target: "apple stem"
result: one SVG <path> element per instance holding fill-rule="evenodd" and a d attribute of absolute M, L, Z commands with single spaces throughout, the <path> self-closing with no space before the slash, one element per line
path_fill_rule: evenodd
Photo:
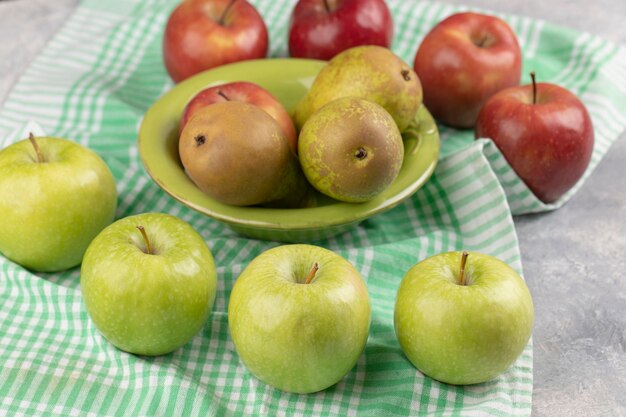
<path fill-rule="evenodd" d="M 490 41 L 490 37 L 487 35 L 483 35 L 476 43 L 475 41 L 475 45 L 479 47 L 479 48 L 483 48 L 487 46 Z"/>
<path fill-rule="evenodd" d="M 230 101 L 229 97 L 224 94 L 220 89 L 217 93 L 219 95 L 225 99 L 225 100 Z"/>
<path fill-rule="evenodd" d="M 465 278 L 465 269 L 468 256 L 468 252 L 467 251 L 463 251 L 462 253 L 460 269 L 460 275 L 459 279 L 460 283 L 462 286 L 466 285 Z"/>
<path fill-rule="evenodd" d="M 530 76 L 532 81 L 533 97 L 533 104 L 536 104 L 537 100 L 537 87 L 536 83 L 535 72 L 533 71 L 531 71 Z"/>
<path fill-rule="evenodd" d="M 29 135 L 29 139 L 36 152 L 38 162 L 41 163 L 45 162 L 44 158 L 32 132 L 30 132 Z"/>
<path fill-rule="evenodd" d="M 332 12 L 331 11 L 330 4 L 329 6 L 328 0 L 324 0 L 324 5 L 327 12 L 328 13 Z"/>
<path fill-rule="evenodd" d="M 136 227 L 141 233 L 143 238 L 146 245 L 146 253 L 149 254 L 153 254 L 152 248 L 146 232 L 144 227 L 142 226 L 136 226 Z"/>
<path fill-rule="evenodd" d="M 220 25 L 224 25 L 225 22 L 224 21 L 228 12 L 237 0 L 231 0 L 225 8 L 218 22 Z"/>
<path fill-rule="evenodd" d="M 319 266 L 317 262 L 315 262 L 312 267 L 305 281 L 305 284 L 309 284 L 314 278 L 319 268 Z"/>

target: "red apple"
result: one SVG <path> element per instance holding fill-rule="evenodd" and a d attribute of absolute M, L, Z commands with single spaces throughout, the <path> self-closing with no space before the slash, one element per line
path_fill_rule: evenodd
<path fill-rule="evenodd" d="M 539 199 L 546 203 L 554 202 L 572 187 L 581 177 L 589 164 L 594 144 L 594 133 L 590 117 L 583 103 L 572 93 L 566 89 L 557 85 L 546 83 L 536 83 L 532 74 L 533 84 L 513 87 L 501 91 L 490 98 L 482 109 L 476 122 L 475 137 L 480 138 L 491 138 L 500 150 L 513 169 Z"/>
<path fill-rule="evenodd" d="M 287 136 L 289 141 L 289 145 L 293 152 L 297 153 L 297 136 L 295 128 L 289 114 L 283 106 L 270 92 L 258 85 L 253 83 L 240 81 L 228 83 L 210 87 L 202 90 L 193 97 L 186 106 L 183 112 L 180 129 L 182 131 L 183 127 L 196 111 L 202 108 L 215 103 L 226 101 L 239 101 L 255 105 L 261 108 L 276 120 Z"/>
<path fill-rule="evenodd" d="M 176 7 L 170 15 L 164 32 L 163 45 L 164 62 L 167 70 L 173 80 L 177 83 L 199 72 L 224 64 L 248 59 L 265 58 L 268 47 L 268 34 L 266 26 L 261 16 L 255 8 L 245 0 L 185 0 Z"/>
<path fill-rule="evenodd" d="M 328 60 L 340 52 L 349 48 L 362 45 L 375 45 L 390 47 L 393 36 L 393 22 L 391 14 L 384 0 L 299 0 L 292 12 L 289 31 L 289 52 L 292 57 L 301 57 Z"/>
<path fill-rule="evenodd" d="M 437 24 L 425 37 L 419 47 L 414 60 L 414 68 L 422 82 L 424 94 L 424 103 L 436 119 L 451 126 L 462 128 L 473 127 L 481 107 L 490 96 L 504 88 L 518 85 L 520 81 L 522 60 L 520 48 L 516 36 L 507 23 L 494 16 L 467 12 L 452 15 Z"/>

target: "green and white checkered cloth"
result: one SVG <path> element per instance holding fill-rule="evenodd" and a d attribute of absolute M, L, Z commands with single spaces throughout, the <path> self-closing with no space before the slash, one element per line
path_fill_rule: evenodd
<path fill-rule="evenodd" d="M 226 312 L 230 291 L 239 273 L 257 254 L 279 243 L 246 239 L 221 224 L 185 207 L 168 196 L 146 175 L 137 153 L 137 132 L 143 114 L 159 96 L 172 87 L 161 61 L 162 30 L 175 1 L 85 0 L 18 82 L 0 114 L 0 143 L 3 147 L 19 139 L 36 123 L 46 134 L 69 138 L 90 147 L 102 156 L 116 176 L 119 195 L 118 218 L 148 211 L 168 212 L 190 222 L 209 244 L 218 268 L 218 292 L 213 312 L 204 328 L 189 344 L 169 355 L 156 358 L 137 357 L 117 350 L 99 335 L 85 312 L 79 287 L 79 268 L 57 274 L 34 274 L 0 256 L 0 416 L 238 416 L 242 415 L 281 416 L 403 416 L 407 415 L 484 416 L 529 416 L 532 396 L 532 348 L 530 343 L 514 366 L 492 382 L 466 387 L 444 385 L 420 374 L 402 354 L 393 330 L 393 311 L 396 290 L 405 272 L 416 262 L 436 253 L 463 248 L 489 253 L 523 270 L 512 215 L 553 209 L 563 204 L 576 189 L 552 206 L 542 204 L 526 188 L 489 140 L 473 141 L 472 132 L 441 128 L 441 158 L 433 178 L 410 199 L 388 212 L 373 217 L 347 233 L 315 243 L 339 252 L 358 268 L 367 282 L 372 302 L 372 325 L 366 349 L 354 369 L 338 384 L 320 393 L 305 395 L 285 394 L 254 379 L 240 362 L 229 337 Z M 578 93 L 589 109 L 595 126 L 596 144 L 588 176 L 626 125 L 626 51 L 601 39 L 523 17 L 504 16 L 518 35 L 524 54 L 524 74 L 534 68 L 543 80 L 558 83 Z M 395 20 L 394 51 L 411 64 L 421 38 L 436 22 L 460 8 L 421 1 L 389 0 Z M 254 2 L 269 26 L 272 56 L 286 56 L 287 21 L 295 0 L 258 0 Z"/>

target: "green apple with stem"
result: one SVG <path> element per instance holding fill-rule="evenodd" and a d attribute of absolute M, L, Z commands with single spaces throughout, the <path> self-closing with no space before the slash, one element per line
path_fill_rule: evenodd
<path fill-rule="evenodd" d="M 215 301 L 217 273 L 211 251 L 203 239 L 189 224 L 174 216 L 160 213 L 145 213 L 120 219 L 103 230 L 88 247 L 81 268 L 81 289 L 86 309 L 98 331 L 117 348 L 131 353 L 154 356 L 170 353 L 187 343 L 204 325 Z"/>
<path fill-rule="evenodd" d="M 394 326 L 400 346 L 413 365 L 426 375 L 442 382 L 458 385 L 481 383 L 492 379 L 510 367 L 523 351 L 530 337 L 534 318 L 533 304 L 530 292 L 522 279 L 509 265 L 494 257 L 476 252 L 449 252 L 430 257 L 414 265 L 405 275 L 398 290 L 394 314 Z"/>
<path fill-rule="evenodd" d="M 367 288 L 360 274 L 348 261 L 338 254 L 322 247 L 302 244 L 277 246 L 260 254 L 248 265 L 235 282 L 229 301 L 228 314 L 230 334 L 240 358 L 249 371 L 262 381 L 283 391 L 299 393 L 308 393 L 320 391 L 337 383 L 354 367 L 366 344 L 370 322 L 370 304 Z"/>
<path fill-rule="evenodd" d="M 79 264 L 88 245 L 99 232 L 113 221 L 117 204 L 117 195 L 114 177 L 105 162 L 93 151 L 79 144 L 66 139 L 47 137 L 35 137 L 31 134 L 29 138 L 13 144 L 0 151 L 0 251 L 4 256 L 29 269 L 40 271 L 58 271 L 70 268 Z"/>

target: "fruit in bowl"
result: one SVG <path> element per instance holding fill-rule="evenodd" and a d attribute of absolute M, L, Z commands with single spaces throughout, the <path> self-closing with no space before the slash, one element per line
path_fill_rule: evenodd
<path fill-rule="evenodd" d="M 241 206 L 256 205 L 272 205 L 280 207 L 299 207 L 306 206 L 310 188 L 301 170 L 297 158 L 290 148 L 288 138 L 279 124 L 266 112 L 254 105 L 236 101 L 226 101 L 207 106 L 197 111 L 187 123 L 180 135 L 179 148 L 180 158 L 187 174 L 201 190 L 222 203 Z"/>
<path fill-rule="evenodd" d="M 390 114 L 401 132 L 405 130 L 414 120 L 418 109 L 422 103 L 422 88 L 420 80 L 410 66 L 404 62 L 389 49 L 378 46 L 359 46 L 341 52 L 328 62 L 320 71 L 307 94 L 298 104 L 294 113 L 295 126 L 300 129 L 312 114 L 326 104 L 336 99 L 349 96 L 354 96 L 372 101 L 381 106 Z"/>
<path fill-rule="evenodd" d="M 172 80 L 177 83 L 199 72 L 221 65 L 238 61 L 262 58 L 266 57 L 268 46 L 268 35 L 265 23 L 255 7 L 245 0 L 184 0 L 170 14 L 164 31 L 162 48 L 164 64 Z"/>
<path fill-rule="evenodd" d="M 516 35 L 507 23 L 498 17 L 479 13 L 465 12 L 452 15 L 438 23 L 423 39 L 414 58 L 414 68 L 423 84 L 424 90 L 424 103 L 435 118 L 445 124 L 460 128 L 469 128 L 473 127 L 481 107 L 490 96 L 503 89 L 520 84 L 522 57 Z"/>
<path fill-rule="evenodd" d="M 299 136 L 306 143 L 298 148 L 300 168 L 292 164 L 292 158 L 284 153 L 282 136 L 272 129 L 274 124 L 254 110 L 258 106 L 242 106 L 229 99 L 220 86 L 212 86 L 200 93 L 188 104 L 182 117 L 183 128 L 179 145 L 180 157 L 187 173 L 200 189 L 223 203 L 242 206 L 249 205 L 270 204 L 276 207 L 304 207 L 314 201 L 309 195 L 307 184 L 302 182 L 302 169 L 307 180 L 319 191 L 329 197 L 346 202 L 365 202 L 378 195 L 394 181 L 401 167 L 403 156 L 402 138 L 394 115 L 404 126 L 414 121 L 419 101 L 419 80 L 402 61 L 389 50 L 381 47 L 367 46 L 345 51 L 328 63 L 315 79 L 309 95 L 300 109 L 313 110 L 317 104 L 322 106 L 307 117 Z M 205 92 L 209 93 L 209 100 L 222 99 L 220 104 L 229 103 L 233 106 L 217 106 L 213 104 L 196 113 L 186 122 L 190 110 L 194 111 L 194 104 L 203 105 L 198 99 Z M 360 77 L 363 88 L 358 92 L 365 98 L 355 96 L 354 80 Z M 384 58 L 387 66 L 374 66 L 367 59 Z M 377 90 L 367 84 L 373 76 L 379 84 Z M 371 100 L 381 102 L 394 112 L 392 116 L 383 106 Z M 348 67 L 353 70 L 348 78 L 343 75 Z M 246 83 L 247 88 L 257 88 L 252 84 Z"/>
<path fill-rule="evenodd" d="M 181 130 L 195 112 L 201 108 L 218 102 L 231 101 L 239 101 L 255 105 L 261 108 L 274 118 L 280 125 L 289 140 L 289 146 L 294 153 L 297 153 L 297 134 L 289 113 L 285 109 L 283 105 L 267 90 L 256 84 L 243 81 L 239 81 L 216 85 L 203 89 L 192 98 L 186 106 L 183 112 L 181 120 Z"/>
<path fill-rule="evenodd" d="M 239 233 L 249 237 L 289 242 L 317 241 L 347 231 L 363 220 L 392 208 L 413 194 L 428 180 L 436 165 L 439 151 L 439 138 L 436 124 L 425 107 L 421 106 L 416 113 L 414 127 L 403 133 L 404 157 L 402 166 L 394 182 L 382 192 L 367 202 L 357 204 L 342 202 L 314 193 L 315 205 L 295 209 L 253 206 L 235 206 L 223 203 L 201 191 L 187 175 L 180 160 L 178 148 L 180 134 L 179 127 L 183 109 L 193 96 L 209 86 L 235 81 L 247 81 L 260 85 L 278 99 L 288 112 L 292 112 L 299 101 L 306 95 L 319 71 L 326 65 L 324 61 L 290 58 L 249 61 L 222 66 L 199 74 L 176 86 L 156 101 L 144 116 L 139 133 L 138 147 L 140 156 L 147 172 L 158 185 L 175 199 L 193 209 L 225 224 Z"/>
<path fill-rule="evenodd" d="M 590 116 L 585 106 L 575 94 L 560 86 L 549 83 L 536 83 L 534 74 L 530 74 L 533 83 L 503 90 L 490 98 L 481 110 L 476 124 L 475 133 L 476 138 L 491 138 L 512 168 L 538 198 L 546 203 L 553 203 L 574 186 L 584 173 L 591 159 L 594 143 L 594 132 Z"/>
<path fill-rule="evenodd" d="M 403 161 L 404 149 L 400 132 L 393 119 L 385 109 L 373 102 L 355 97 L 344 97 L 330 102 L 311 115 L 302 128 L 299 139 L 299 158 L 305 175 L 310 183 L 319 191 L 337 200 L 349 202 L 362 202 L 370 200 L 391 185 L 399 173 Z"/>

